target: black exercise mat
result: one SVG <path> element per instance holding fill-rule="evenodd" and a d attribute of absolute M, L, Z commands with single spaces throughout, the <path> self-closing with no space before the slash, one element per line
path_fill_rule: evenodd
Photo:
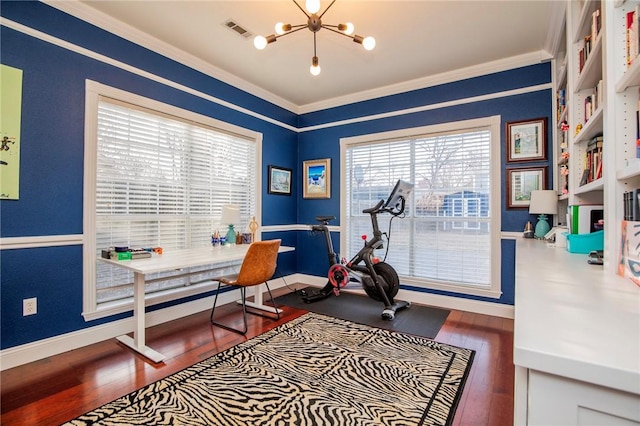
<path fill-rule="evenodd" d="M 275 298 L 276 305 L 284 305 L 334 317 L 379 328 L 420 336 L 432 339 L 436 336 L 449 314 L 449 310 L 413 304 L 409 308 L 396 312 L 394 320 L 388 321 L 381 318 L 381 314 L 384 309 L 384 303 L 375 301 L 367 296 L 351 293 L 341 292 L 339 296 L 331 296 L 326 299 L 311 303 L 304 302 L 298 292 L 294 292 Z M 318 290 L 312 287 L 308 291 Z"/>

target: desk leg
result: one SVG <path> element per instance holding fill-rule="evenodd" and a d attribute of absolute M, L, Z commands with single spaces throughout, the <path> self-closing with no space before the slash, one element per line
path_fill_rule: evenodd
<path fill-rule="evenodd" d="M 134 303 L 133 314 L 135 323 L 134 336 L 133 338 L 127 335 L 116 337 L 119 341 L 153 361 L 160 362 L 166 358 L 161 354 L 150 348 L 145 345 L 145 275 L 137 272 L 134 275 Z"/>
<path fill-rule="evenodd" d="M 281 309 L 277 309 L 273 307 L 264 305 L 263 303 L 263 299 L 262 295 L 263 291 L 263 285 L 253 286 L 254 290 L 254 302 L 246 301 L 246 306 L 252 307 L 252 308 L 268 312 L 277 313 L 281 313 L 282 311 Z M 241 300 L 236 302 L 241 303 Z"/>

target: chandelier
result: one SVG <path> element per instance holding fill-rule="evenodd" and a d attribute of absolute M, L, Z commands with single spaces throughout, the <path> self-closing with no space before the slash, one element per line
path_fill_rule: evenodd
<path fill-rule="evenodd" d="M 296 0 L 292 0 L 300 10 L 304 13 L 307 18 L 307 23 L 298 25 L 284 24 L 280 22 L 275 25 L 275 33 L 266 37 L 262 36 L 255 37 L 254 44 L 257 49 L 261 50 L 281 37 L 298 31 L 307 27 L 313 34 L 313 43 L 314 53 L 310 70 L 311 74 L 315 76 L 319 75 L 321 70 L 317 56 L 316 41 L 316 35 L 320 30 L 324 28 L 352 39 L 355 42 L 362 45 L 367 50 L 372 50 L 375 46 L 375 40 L 372 36 L 364 37 L 357 35 L 352 35 L 354 31 L 354 27 L 352 23 L 348 23 L 335 25 L 323 24 L 322 18 L 335 2 L 337 0 L 333 0 L 325 10 L 318 16 L 321 5 L 319 0 L 306 0 L 305 6 L 306 10 L 299 5 Z"/>

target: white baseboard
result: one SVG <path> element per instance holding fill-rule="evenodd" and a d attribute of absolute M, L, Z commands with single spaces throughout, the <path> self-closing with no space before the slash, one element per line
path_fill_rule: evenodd
<path fill-rule="evenodd" d="M 75 349 L 110 339 L 132 332 L 135 326 L 133 317 L 116 321 L 10 348 L 0 351 L 0 371 L 15 367 Z M 398 294 L 398 299 L 433 306 L 508 318 L 514 318 L 514 306 L 465 299 L 454 297 L 400 290 Z M 154 311 L 146 314 L 147 326 L 153 326 L 211 309 L 213 302 L 213 296 Z M 286 277 L 277 278 L 269 282 L 271 290 L 280 288 L 286 285 L 299 288 L 301 284 L 322 287 L 327 283 L 328 278 L 302 274 L 293 274 Z M 239 298 L 238 290 L 221 294 L 218 303 L 223 304 L 230 303 Z M 352 290 L 351 291 L 362 292 L 362 290 Z"/>

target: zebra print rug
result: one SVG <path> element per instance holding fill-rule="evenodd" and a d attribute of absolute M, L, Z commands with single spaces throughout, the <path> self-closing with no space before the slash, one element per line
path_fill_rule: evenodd
<path fill-rule="evenodd" d="M 313 313 L 309 313 L 276 328 L 72 420 L 68 425 L 146 425 L 159 424 L 182 425 L 451 425 L 457 404 L 474 356 L 474 351 L 438 343 L 424 338 L 371 327 Z"/>

